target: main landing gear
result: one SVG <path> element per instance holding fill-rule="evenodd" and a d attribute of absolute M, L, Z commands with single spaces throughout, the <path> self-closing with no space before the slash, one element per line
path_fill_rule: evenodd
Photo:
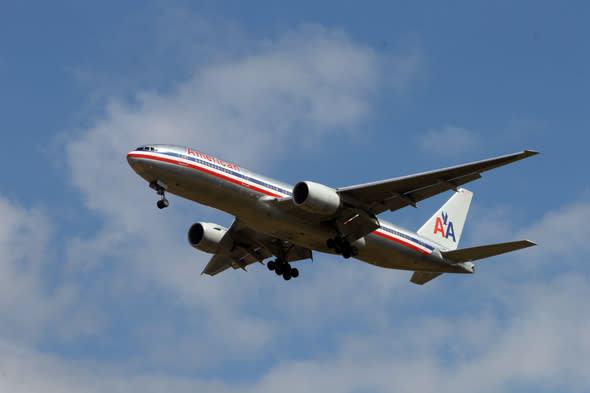
<path fill-rule="evenodd" d="M 326 245 L 329 249 L 333 249 L 337 253 L 342 255 L 346 259 L 351 258 L 349 257 L 358 255 L 359 251 L 356 246 L 352 246 L 348 240 L 344 237 L 338 236 L 338 237 L 327 239 Z"/>
<path fill-rule="evenodd" d="M 150 188 L 156 190 L 157 194 L 161 196 L 161 199 L 157 201 L 157 206 L 159 209 L 163 209 L 169 206 L 169 202 L 165 197 L 165 192 L 168 188 L 167 184 L 160 180 L 155 180 L 151 182 L 150 183 Z"/>
<path fill-rule="evenodd" d="M 267 267 L 270 271 L 274 271 L 279 276 L 283 276 L 284 279 L 288 281 L 292 278 L 296 278 L 299 276 L 299 272 L 297 268 L 292 268 L 290 264 L 282 259 L 278 258 L 274 261 L 270 261 L 267 263 Z"/>

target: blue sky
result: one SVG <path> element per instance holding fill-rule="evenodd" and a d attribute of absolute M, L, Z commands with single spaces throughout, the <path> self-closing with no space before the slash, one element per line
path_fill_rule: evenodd
<path fill-rule="evenodd" d="M 103 2 L 95 4 L 24 2 L 4 5 L 0 18 L 0 123 L 5 143 L 0 201 L 0 388 L 12 392 L 185 391 L 235 392 L 332 390 L 341 392 L 552 391 L 582 392 L 590 390 L 590 345 L 589 270 L 590 192 L 587 181 L 590 77 L 587 45 L 589 6 L 584 2 L 460 2 L 432 3 L 356 2 L 255 2 Z M 311 179 L 331 186 L 344 186 L 438 168 L 525 149 L 539 150 L 543 154 L 489 173 L 469 187 L 475 195 L 461 243 L 466 246 L 526 238 L 539 242 L 536 248 L 480 262 L 473 277 L 446 275 L 421 288 L 408 282 L 411 274 L 324 255 L 300 264 L 301 277 L 286 283 L 259 266 L 210 278 L 198 275 L 209 257 L 189 247 L 185 233 L 195 221 L 213 221 L 229 227 L 232 217 L 172 196 L 169 210 L 155 208 L 156 195 L 126 164 L 125 153 L 144 143 L 184 144 L 290 183 Z M 450 195 L 442 195 L 383 217 L 415 231 Z"/>

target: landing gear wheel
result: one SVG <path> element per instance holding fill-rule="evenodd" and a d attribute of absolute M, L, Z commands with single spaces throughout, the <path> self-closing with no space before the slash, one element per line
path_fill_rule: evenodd
<path fill-rule="evenodd" d="M 150 188 L 154 189 L 157 193 L 157 194 L 161 196 L 161 200 L 157 201 L 157 206 L 159 209 L 163 209 L 169 206 L 169 203 L 165 196 L 165 193 L 168 187 L 166 183 L 159 179 L 157 179 L 149 183 Z"/>
<path fill-rule="evenodd" d="M 346 259 L 347 259 L 353 256 L 357 256 L 359 252 L 358 248 L 356 246 L 352 246 L 347 238 L 342 236 L 340 236 L 333 238 L 329 238 L 326 242 L 326 246 L 331 249 L 333 249 L 335 253 L 340 254 Z"/>
<path fill-rule="evenodd" d="M 278 258 L 273 262 L 275 269 L 275 273 L 280 276 L 281 275 L 285 272 L 288 265 L 282 260 Z"/>
<path fill-rule="evenodd" d="M 337 249 L 343 250 L 349 248 L 350 245 L 347 239 L 343 237 L 338 237 L 334 239 L 335 243 Z"/>
<path fill-rule="evenodd" d="M 336 247 L 336 243 L 335 243 L 334 239 L 330 238 L 326 241 L 326 246 L 330 249 L 334 249 Z"/>
<path fill-rule="evenodd" d="M 270 271 L 274 271 L 276 275 L 281 276 L 287 281 L 291 279 L 291 278 L 295 278 L 299 276 L 299 272 L 297 268 L 292 268 L 290 264 L 281 258 L 277 258 L 276 260 L 267 262 L 267 267 Z"/>

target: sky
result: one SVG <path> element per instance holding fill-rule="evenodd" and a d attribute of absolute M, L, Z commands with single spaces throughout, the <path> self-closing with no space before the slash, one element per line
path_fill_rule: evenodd
<path fill-rule="evenodd" d="M 586 258 L 590 250 L 590 188 L 587 181 L 590 101 L 589 5 L 585 2 L 507 1 L 396 2 L 142 1 L 84 3 L 71 1 L 39 2 L 4 2 L 0 16 L 0 131 L 3 136 L 0 243 L 0 391 L 23 392 L 259 392 L 497 392 L 590 391 L 590 269 Z M 475 194 L 461 241 L 461 247 L 522 239 L 534 240 L 539 246 L 477 263 L 474 276 L 446 274 L 422 287 L 409 283 L 410 272 L 382 269 L 357 261 L 317 253 L 312 261 L 297 262 L 301 277 L 286 283 L 260 265 L 211 277 L 199 275 L 210 256 L 189 247 L 185 232 L 197 220 L 231 225 L 230 215 L 169 195 L 170 207 L 162 212 L 154 206 L 158 196 L 127 165 L 125 153 L 146 142 L 186 145 L 290 184 L 309 179 L 335 188 L 400 176 L 529 149 L 542 154 L 490 172 L 467 187 Z M 450 192 L 382 217 L 415 231 L 451 196 Z"/>

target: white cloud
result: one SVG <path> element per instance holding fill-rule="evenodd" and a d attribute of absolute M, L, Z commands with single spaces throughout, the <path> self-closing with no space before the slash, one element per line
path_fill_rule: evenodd
<path fill-rule="evenodd" d="M 354 262 L 344 265 L 328 257 L 305 272 L 306 279 L 286 284 L 256 265 L 250 274 L 229 271 L 216 280 L 198 275 L 209 257 L 187 247 L 184 233 L 190 224 L 186 211 L 194 211 L 194 221 L 210 213 L 206 209 L 173 199 L 173 207 L 163 214 L 154 208 L 155 196 L 124 162 L 125 152 L 139 144 L 153 142 L 187 144 L 254 167 L 273 161 L 280 153 L 280 146 L 305 147 L 307 141 L 321 141 L 324 135 L 352 131 L 369 113 L 368 102 L 384 78 L 381 57 L 348 39 L 344 34 L 319 28 L 305 28 L 260 46 L 257 52 L 197 69 L 194 76 L 166 95 L 147 91 L 137 95 L 137 102 L 131 106 L 111 98 L 105 117 L 67 146 L 74 185 L 81 190 L 87 204 L 104 218 L 104 229 L 94 238 L 77 240 L 71 243 L 70 258 L 74 264 L 91 249 L 96 258 L 83 268 L 91 269 L 108 257 L 126 261 L 127 270 L 116 272 L 136 290 L 157 290 L 175 297 L 188 306 L 194 323 L 194 336 L 179 336 L 167 321 L 139 329 L 148 363 L 156 368 L 171 363 L 180 368 L 221 367 L 229 356 L 235 362 L 276 356 L 295 331 L 299 339 L 317 331 L 335 331 L 334 342 L 340 353 L 319 356 L 316 352 L 297 361 L 287 359 L 262 374 L 261 379 L 248 387 L 223 385 L 222 390 L 240 391 L 269 390 L 287 385 L 295 390 L 313 391 L 340 381 L 336 390 L 372 389 L 388 392 L 393 385 L 402 390 L 433 391 L 441 386 L 457 390 L 458 386 L 446 381 L 447 374 L 463 375 L 473 362 L 461 361 L 465 351 L 479 363 L 472 373 L 483 378 L 486 364 L 496 365 L 497 359 L 511 356 L 509 343 L 488 357 L 493 342 L 479 339 L 478 331 L 506 344 L 514 333 L 488 311 L 450 321 L 444 317 L 412 320 L 420 329 L 403 322 L 403 312 L 422 304 L 437 290 L 410 286 L 407 272 L 384 271 Z M 468 130 L 449 126 L 428 132 L 421 141 L 423 149 L 451 154 L 481 147 L 478 134 Z M 370 325 L 375 337 L 358 337 L 358 327 L 348 327 L 351 314 Z M 517 318 L 533 318 L 526 327 L 543 339 L 548 333 L 533 327 L 539 321 L 520 309 Z M 515 374 L 501 368 L 492 387 L 509 383 Z M 263 304 L 270 312 L 262 317 L 248 308 L 248 304 Z M 452 348 L 452 365 L 446 365 L 440 352 Z M 391 311 L 400 312 L 401 326 L 391 324 Z M 424 370 L 428 377 L 414 378 L 416 368 Z M 121 296 L 130 289 L 120 286 Z M 566 327 L 569 314 L 562 316 Z M 397 370 L 391 383 L 391 370 Z M 408 59 L 406 65 L 418 62 Z M 412 342 L 411 347 L 399 341 Z"/>
<path fill-rule="evenodd" d="M 590 346 L 590 310 L 585 302 L 575 302 L 588 296 L 588 282 L 579 278 L 562 277 L 548 283 L 512 288 L 514 294 L 521 297 L 506 299 L 505 307 L 512 311 L 507 318 L 497 315 L 491 316 L 480 311 L 457 318 L 412 318 L 400 321 L 392 320 L 388 326 L 370 334 L 358 335 L 342 340 L 336 356 L 315 360 L 284 363 L 267 376 L 257 388 L 265 391 L 277 389 L 281 383 L 289 387 L 286 391 L 316 391 L 329 385 L 333 391 L 352 392 L 360 390 L 378 391 L 449 392 L 465 390 L 480 392 L 506 391 L 518 386 L 546 387 L 561 388 L 567 384 L 573 391 L 583 391 L 590 386 L 590 379 L 585 371 L 589 366 L 586 354 Z"/>
<path fill-rule="evenodd" d="M 73 185 L 82 192 L 85 204 L 102 218 L 104 225 L 93 237 L 71 239 L 68 248 L 69 269 L 90 274 L 110 260 L 126 261 L 114 267 L 110 296 L 138 295 L 144 291 L 160 291 L 189 306 L 203 318 L 196 328 L 207 340 L 187 342 L 185 338 L 168 335 L 166 325 L 154 328 L 173 341 L 161 346 L 151 341 L 147 350 L 169 359 L 178 352 L 192 364 L 223 362 L 222 354 L 230 354 L 237 359 L 255 356 L 284 335 L 273 320 L 262 319 L 244 311 L 251 299 L 261 300 L 252 288 L 267 289 L 259 282 L 261 272 L 246 275 L 242 272 L 227 272 L 221 281 L 199 275 L 209 257 L 190 248 L 186 242 L 186 231 L 191 223 L 213 214 L 209 209 L 171 197 L 172 206 L 163 213 L 154 208 L 156 196 L 126 163 L 125 156 L 128 151 L 143 143 L 167 143 L 187 145 L 254 168 L 273 162 L 286 149 L 302 149 L 322 142 L 327 135 L 351 132 L 369 115 L 369 103 L 384 77 L 384 59 L 370 49 L 352 41 L 344 33 L 317 26 L 306 26 L 258 45 L 249 53 L 216 61 L 214 65 L 199 65 L 192 76 L 167 93 L 141 92 L 136 95 L 136 102 L 129 104 L 115 98 L 109 99 L 104 116 L 88 129 L 81 130 L 66 147 Z M 399 84 L 412 76 L 410 62 L 400 57 L 400 75 L 390 71 L 386 78 L 396 78 Z M 269 277 L 276 285 L 269 296 L 284 289 L 284 284 L 275 277 Z M 203 353 L 220 353 L 220 356 L 196 357 L 191 351 Z M 273 300 L 270 307 L 280 304 Z M 297 297 L 289 295 L 290 302 Z"/>
<path fill-rule="evenodd" d="M 257 52 L 229 62 L 195 70 L 194 77 L 178 85 L 174 92 L 165 95 L 147 92 L 137 93 L 137 104 L 127 105 L 116 99 L 109 100 L 105 117 L 69 144 L 68 152 L 74 183 L 84 193 L 90 207 L 104 212 L 124 210 L 126 216 L 128 210 L 116 208 L 120 195 L 137 186 L 131 180 L 133 174 L 129 171 L 121 173 L 125 153 L 137 145 L 150 142 L 187 144 L 208 152 L 219 153 L 223 158 L 238 161 L 245 165 L 259 165 L 277 157 L 283 148 L 321 141 L 321 134 L 352 130 L 369 112 L 368 98 L 374 93 L 381 78 L 378 56 L 369 49 L 354 43 L 343 34 L 317 27 L 293 32 Z"/>
<path fill-rule="evenodd" d="M 538 252 L 549 253 L 552 255 L 559 255 L 563 257 L 571 257 L 583 253 L 587 254 L 590 250 L 590 244 L 587 240 L 587 235 L 590 231 L 590 203 L 586 202 L 576 202 L 547 213 L 529 228 L 521 232 L 521 236 L 528 237 L 538 242 L 540 246 Z"/>
<path fill-rule="evenodd" d="M 321 141 L 326 133 L 351 132 L 369 113 L 369 101 L 383 77 L 382 59 L 370 49 L 351 41 L 344 33 L 315 26 L 306 26 L 288 33 L 274 41 L 266 41 L 256 52 L 210 66 L 196 69 L 192 78 L 180 84 L 170 94 L 139 93 L 135 105 L 127 105 L 115 99 L 110 100 L 104 117 L 88 130 L 84 130 L 67 147 L 73 183 L 82 193 L 88 207 L 99 212 L 105 219 L 105 228 L 92 239 L 74 239 L 69 246 L 70 261 L 86 266 L 93 266 L 106 256 L 124 256 L 136 261 L 141 257 L 140 269 L 151 271 L 154 280 L 172 290 L 181 292 L 183 298 L 198 298 L 194 284 L 206 259 L 187 247 L 184 232 L 190 223 L 186 221 L 186 213 L 171 208 L 164 215 L 153 208 L 156 197 L 125 163 L 125 153 L 143 142 L 186 144 L 247 166 L 258 166 L 276 159 L 284 148 L 301 148 Z M 209 213 L 205 208 L 187 204 L 195 213 L 195 220 Z M 407 65 L 398 79 L 410 78 L 411 73 Z M 158 244 L 167 244 L 166 252 L 157 250 Z M 179 229 L 179 222 L 185 222 L 186 228 Z M 169 260 L 163 267 L 160 260 Z M 210 291 L 215 286 L 205 284 Z"/>
<path fill-rule="evenodd" d="M 415 138 L 418 145 L 424 152 L 440 156 L 455 155 L 460 154 L 479 149 L 482 143 L 480 135 L 474 131 L 459 127 L 447 125 L 440 129 L 431 129 Z"/>
<path fill-rule="evenodd" d="M 516 207 L 504 206 L 494 206 L 487 209 L 478 209 L 478 218 L 470 223 L 470 232 L 474 245 L 488 243 L 525 239 L 535 242 L 537 246 L 515 253 L 497 257 L 511 262 L 510 273 L 520 271 L 528 274 L 558 270 L 588 271 L 586 265 L 580 262 L 580 255 L 586 255 L 590 250 L 590 246 L 586 239 L 586 235 L 590 230 L 590 203 L 584 200 L 569 203 L 547 212 L 525 228 L 519 229 L 515 228 L 514 221 L 522 221 L 521 213 L 516 211 Z"/>
<path fill-rule="evenodd" d="M 182 377 L 161 375 L 155 376 L 147 376 L 128 374 L 114 368 L 81 362 L 68 361 L 52 355 L 43 353 L 0 340 L 0 391 L 18 393 L 32 392 L 65 393 L 131 392 L 159 392 L 171 390 L 177 392 L 212 391 L 229 391 L 223 383 L 200 381 Z"/>
<path fill-rule="evenodd" d="M 590 296 L 588 281 L 572 275 L 564 275 L 548 282 L 512 287 L 510 293 L 516 297 L 493 300 L 503 302 L 503 315 L 480 310 L 452 317 L 414 316 L 399 319 L 391 314 L 386 323 L 373 329 L 363 329 L 338 338 L 334 349 L 321 356 L 288 358 L 265 370 L 259 378 L 253 378 L 246 382 L 231 384 L 200 377 L 189 378 L 159 373 L 153 376 L 124 368 L 115 369 L 96 364 L 76 363 L 0 341 L 0 389 L 14 392 L 40 390 L 51 392 L 158 391 L 165 386 L 174 387 L 174 391 L 247 392 L 262 391 L 311 392 L 326 389 L 342 392 L 369 391 L 382 392 L 396 391 L 429 392 L 454 392 L 464 390 L 479 392 L 510 391 L 522 387 L 585 391 L 590 387 L 590 379 L 586 371 L 590 366 L 587 354 L 590 349 L 590 309 L 586 301 L 575 301 Z M 192 356 L 203 356 L 200 351 Z"/>
<path fill-rule="evenodd" d="M 387 64 L 386 62 L 384 73 L 388 75 L 388 79 L 387 80 L 394 89 L 401 93 L 407 92 L 407 91 L 415 80 L 421 73 L 424 64 L 424 55 L 418 47 L 414 47 L 403 55 L 389 58 Z"/>
<path fill-rule="evenodd" d="M 164 391 L 277 391 L 456 391 L 498 391 L 513 383 L 536 386 L 538 380 L 552 387 L 566 382 L 580 391 L 590 385 L 586 376 L 589 324 L 587 304 L 571 301 L 589 297 L 587 281 L 569 277 L 531 285 L 532 278 L 497 285 L 507 292 L 465 293 L 470 284 L 455 289 L 443 277 L 423 288 L 408 284 L 409 272 L 382 270 L 357 262 L 324 257 L 312 266 L 303 266 L 305 277 L 286 283 L 256 264 L 249 274 L 233 270 L 213 279 L 199 275 L 208 257 L 187 247 L 185 232 L 191 222 L 212 214 L 209 210 L 171 197 L 173 206 L 163 213 L 153 207 L 156 197 L 125 163 L 125 152 L 140 144 L 154 142 L 185 144 L 255 167 L 272 162 L 280 155 L 280 147 L 301 148 L 336 133 L 351 132 L 369 113 L 369 101 L 384 77 L 381 57 L 339 32 L 309 26 L 258 46 L 258 51 L 197 68 L 193 77 L 166 94 L 142 92 L 133 105 L 111 98 L 104 116 L 88 129 L 83 129 L 67 147 L 73 185 L 81 192 L 87 206 L 98 214 L 104 226 L 93 237 L 71 239 L 68 250 L 69 268 L 74 278 L 97 272 L 109 262 L 108 281 L 96 283 L 109 297 L 124 299 L 153 292 L 172 308 L 180 307 L 188 334 L 177 329 L 179 321 L 157 320 L 131 327 L 141 347 L 132 359 L 110 367 L 101 362 L 81 364 L 0 341 L 0 391 Z M 36 212 L 0 203 L 0 210 L 19 231 L 0 231 L 0 248 L 12 256 L 6 272 L 8 293 L 31 297 L 0 304 L 10 317 L 21 307 L 41 320 L 31 322 L 35 327 L 64 315 L 57 312 L 74 296 L 63 298 L 45 290 L 39 266 L 51 235 L 50 223 Z M 479 147 L 477 135 L 454 126 L 433 132 L 426 150 L 444 142 L 449 150 Z M 243 383 L 230 384 L 210 378 L 179 378 L 176 373 L 193 375 L 205 367 L 231 374 L 228 364 L 261 367 Z M 399 77 L 393 84 L 403 91 L 419 60 L 400 60 Z M 585 209 L 569 207 L 549 219 L 565 225 L 584 215 Z M 80 330 L 93 331 L 92 315 L 66 315 L 64 325 L 78 321 Z M 448 315 L 432 309 L 432 304 L 447 305 Z M 16 326 L 27 326 L 33 317 L 26 316 Z M 25 274 L 17 270 L 19 260 L 25 260 Z M 468 307 L 481 300 L 481 309 Z M 308 340 L 304 349 L 297 340 Z"/>
<path fill-rule="evenodd" d="M 499 242 L 504 242 L 514 238 L 515 227 L 514 223 L 520 216 L 516 206 L 506 205 L 481 206 L 478 202 L 473 202 L 469 214 L 467 224 L 467 234 L 470 240 L 470 244 L 461 244 L 462 248 L 471 245 L 478 245 Z"/>
<path fill-rule="evenodd" d="M 14 339 L 34 340 L 48 333 L 44 331 L 54 319 L 55 315 L 63 313 L 72 300 L 73 288 L 65 287 L 54 290 L 49 289 L 43 276 L 56 273 L 51 271 L 55 266 L 48 255 L 52 252 L 50 246 L 53 230 L 49 220 L 44 213 L 36 209 L 25 209 L 9 201 L 0 194 L 0 215 L 2 222 L 0 229 L 0 332 L 3 337 L 10 337 Z"/>

